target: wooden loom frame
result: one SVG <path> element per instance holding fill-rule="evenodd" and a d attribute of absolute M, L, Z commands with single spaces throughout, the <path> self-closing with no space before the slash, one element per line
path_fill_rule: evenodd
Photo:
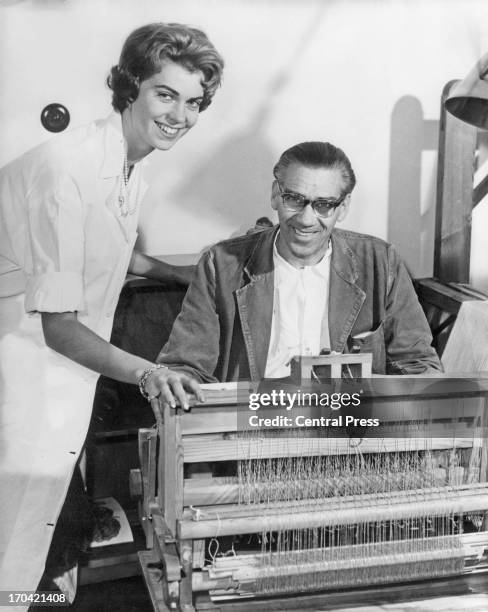
<path fill-rule="evenodd" d="M 205 579 L 200 576 L 198 590 L 194 570 L 202 566 L 205 552 L 205 538 L 219 535 L 258 532 L 264 521 L 250 511 L 248 517 L 236 515 L 235 506 L 226 504 L 236 500 L 231 487 L 220 487 L 222 493 L 212 500 L 219 506 L 217 517 L 212 520 L 198 520 L 198 510 L 193 507 L 204 503 L 205 498 L 213 494 L 206 474 L 200 479 L 184 479 L 184 463 L 198 461 L 207 462 L 250 457 L 251 440 L 237 442 L 234 433 L 238 430 L 236 412 L 229 409 L 229 399 L 224 397 L 222 402 L 196 406 L 188 413 L 162 405 L 163 417 L 158 429 L 160 450 L 156 466 L 155 461 L 158 443 L 158 430 L 140 430 L 139 447 L 142 468 L 143 498 L 140 505 L 141 519 L 144 526 L 149 550 L 140 554 L 141 564 L 155 610 L 161 612 L 172 609 L 188 612 L 198 609 L 216 610 L 260 610 L 264 600 L 248 600 L 224 604 L 211 602 L 205 592 Z M 282 528 L 312 526 L 324 520 L 324 513 L 310 512 L 291 517 L 280 510 L 279 515 L 273 515 L 267 523 L 276 527 L 278 519 Z M 458 423 L 456 444 L 447 438 L 441 427 L 430 448 L 471 447 L 472 434 L 466 424 Z M 480 498 L 460 501 L 461 490 L 453 490 L 450 503 L 454 509 L 466 511 L 488 511 L 488 488 L 483 485 Z M 259 441 L 258 457 L 290 456 L 304 451 L 288 443 L 285 451 L 275 439 Z M 347 439 L 338 445 L 336 438 L 333 451 L 328 439 L 318 438 L 309 454 L 354 453 Z M 383 452 L 388 449 L 388 441 L 364 438 L 362 452 Z M 415 404 L 421 397 L 408 394 L 403 398 L 394 397 L 404 403 L 415 421 Z M 266 607 L 277 605 L 282 606 L 269 609 L 283 610 L 290 606 L 290 597 L 266 600 Z M 486 439 L 483 445 L 480 473 L 487 474 L 488 456 Z M 305 606 L 305 601 L 318 603 L 320 595 L 313 593 L 300 596 L 300 605 Z M 340 520 L 358 521 L 358 508 L 351 508 L 350 517 L 342 510 Z M 327 592 L 323 601 L 330 603 L 338 597 L 343 602 L 347 595 Z M 399 418 L 391 415 L 389 408 L 379 412 L 385 420 Z M 403 438 L 390 440 L 392 450 L 398 450 Z M 488 382 L 477 396 L 487 397 L 488 393 Z M 405 449 L 412 450 L 412 439 L 405 439 Z M 482 416 L 482 427 L 486 426 L 486 409 Z M 331 520 L 334 512 L 333 507 L 326 516 Z M 443 407 L 438 416 L 445 418 Z M 377 587 L 367 593 L 379 592 Z"/>
<path fill-rule="evenodd" d="M 437 174 L 435 230 L 433 279 L 419 279 L 415 281 L 416 290 L 429 322 L 434 339 L 434 346 L 441 355 L 461 305 L 464 301 L 488 299 L 488 294 L 468 285 L 470 278 L 470 255 L 472 222 L 472 210 L 488 195 L 488 174 L 474 187 L 475 166 L 477 162 L 481 137 L 486 133 L 473 126 L 460 120 L 447 111 L 444 103 L 454 87 L 460 81 L 452 80 L 445 85 L 441 96 Z M 486 150 L 486 135 L 484 146 Z M 484 157 L 488 156 L 484 150 Z"/>

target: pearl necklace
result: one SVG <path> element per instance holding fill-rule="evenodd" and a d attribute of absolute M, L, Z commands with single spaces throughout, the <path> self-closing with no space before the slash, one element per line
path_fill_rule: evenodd
<path fill-rule="evenodd" d="M 129 166 L 126 153 L 124 155 L 123 170 L 121 179 L 120 184 L 120 189 L 118 199 L 119 206 L 120 210 L 120 216 L 125 217 L 128 215 L 132 215 L 135 211 L 135 204 L 132 208 L 129 206 L 130 202 L 130 192 L 128 187 L 129 179 Z"/>

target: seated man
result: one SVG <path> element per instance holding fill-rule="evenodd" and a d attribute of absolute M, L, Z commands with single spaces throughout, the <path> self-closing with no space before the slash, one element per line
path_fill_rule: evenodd
<path fill-rule="evenodd" d="M 169 339 L 158 357 L 159 362 L 178 372 L 168 379 L 168 394 L 163 393 L 171 403 L 173 391 L 180 395 L 179 378 L 186 387 L 187 375 L 201 382 L 252 380 L 287 377 L 290 371 L 289 361 L 295 355 L 317 355 L 324 349 L 344 353 L 353 349 L 373 353 L 373 372 L 384 374 L 417 374 L 428 371 L 443 371 L 438 356 L 432 347 L 429 327 L 415 293 L 407 270 L 392 246 L 375 237 L 335 228 L 336 223 L 344 219 L 350 206 L 355 177 L 349 160 L 343 151 L 328 143 L 306 142 L 292 147 L 283 153 L 275 167 L 271 205 L 278 213 L 279 227 L 222 242 L 211 248 L 201 259 L 195 279 L 190 287 Z"/>

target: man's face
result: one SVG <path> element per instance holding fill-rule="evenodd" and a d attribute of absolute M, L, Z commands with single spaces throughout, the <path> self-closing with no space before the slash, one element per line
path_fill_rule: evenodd
<path fill-rule="evenodd" d="M 280 179 L 280 186 L 275 180 L 272 191 L 272 208 L 277 211 L 280 225 L 280 232 L 277 245 L 278 251 L 287 262 L 296 267 L 310 266 L 319 262 L 323 257 L 327 249 L 331 232 L 337 221 L 342 221 L 347 213 L 351 195 L 346 196 L 342 203 L 327 217 L 319 217 L 309 203 L 299 212 L 289 210 L 283 204 L 280 189 L 284 193 L 298 194 L 309 200 L 320 198 L 339 200 L 342 196 L 345 186 L 340 170 L 331 168 L 311 168 L 297 164 L 292 164 L 284 170 Z"/>

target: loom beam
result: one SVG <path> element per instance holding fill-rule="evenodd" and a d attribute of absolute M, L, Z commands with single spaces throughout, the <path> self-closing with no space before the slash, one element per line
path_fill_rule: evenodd
<path fill-rule="evenodd" d="M 200 539 L 243 534 L 257 533 L 267 531 L 280 531 L 312 528 L 324 526 L 330 527 L 387 520 L 456 514 L 481 512 L 488 507 L 488 487 L 485 492 L 474 495 L 455 496 L 429 500 L 416 499 L 395 503 L 380 503 L 375 507 L 368 506 L 361 508 L 353 505 L 327 509 L 307 510 L 294 514 L 272 513 L 263 515 L 263 509 L 258 506 L 249 511 L 249 517 L 227 517 L 216 516 L 209 519 L 202 518 L 196 521 L 182 521 L 179 525 L 179 537 L 186 539 Z"/>

